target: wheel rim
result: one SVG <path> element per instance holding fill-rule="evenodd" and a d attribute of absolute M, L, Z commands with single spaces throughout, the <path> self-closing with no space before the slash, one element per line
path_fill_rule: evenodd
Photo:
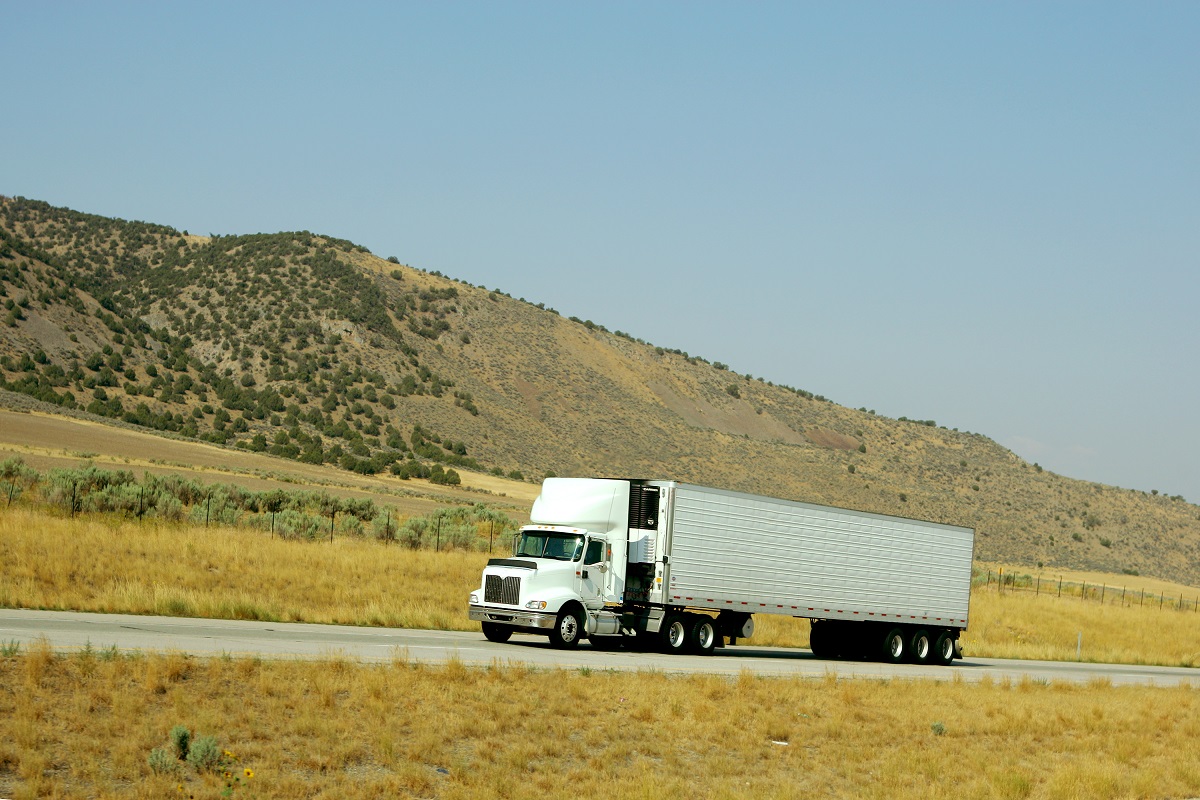
<path fill-rule="evenodd" d="M 670 625 L 668 633 L 669 642 L 672 649 L 677 649 L 682 647 L 685 640 L 686 632 L 683 623 L 679 621 L 675 621 Z"/>
<path fill-rule="evenodd" d="M 560 625 L 560 635 L 564 642 L 573 642 L 578 634 L 578 622 L 574 615 L 569 614 L 565 616 Z"/>
<path fill-rule="evenodd" d="M 888 645 L 889 652 L 892 658 L 899 658 L 903 653 L 903 638 L 898 634 L 890 637 Z"/>
<path fill-rule="evenodd" d="M 698 634 L 698 641 L 701 648 L 707 650 L 712 646 L 715 636 L 713 626 L 709 623 L 703 623 L 700 628 Z"/>
<path fill-rule="evenodd" d="M 916 647 L 916 655 L 919 659 L 924 660 L 928 658 L 930 647 L 930 643 L 928 637 L 923 636 L 918 639 Z"/>
<path fill-rule="evenodd" d="M 953 658 L 953 651 L 954 645 L 953 640 L 947 637 L 941 641 L 940 655 L 942 660 L 948 664 Z"/>

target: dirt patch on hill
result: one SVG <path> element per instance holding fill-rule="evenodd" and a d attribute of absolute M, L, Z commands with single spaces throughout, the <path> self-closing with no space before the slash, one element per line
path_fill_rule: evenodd
<path fill-rule="evenodd" d="M 743 400 L 734 400 L 729 408 L 718 407 L 699 397 L 686 398 L 664 383 L 655 381 L 647 385 L 667 408 L 679 416 L 689 425 L 696 428 L 716 430 L 731 435 L 742 435 L 761 441 L 780 441 L 791 444 L 807 444 L 805 437 L 768 413 Z"/>
<path fill-rule="evenodd" d="M 827 429 L 814 428 L 806 431 L 805 435 L 809 441 L 819 446 L 831 449 L 848 450 L 857 450 L 861 443 L 853 437 L 838 433 Z"/>

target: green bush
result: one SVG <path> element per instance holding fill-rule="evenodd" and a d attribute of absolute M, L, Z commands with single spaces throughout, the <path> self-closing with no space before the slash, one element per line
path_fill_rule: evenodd
<path fill-rule="evenodd" d="M 199 738 L 191 743 L 186 760 L 197 772 L 213 772 L 219 767 L 222 753 L 215 736 L 208 735 Z"/>
<path fill-rule="evenodd" d="M 166 748 L 157 747 L 150 751 L 147 761 L 149 768 L 156 774 L 169 774 L 176 771 L 179 765 L 179 761 L 170 754 Z"/>
<path fill-rule="evenodd" d="M 190 748 L 191 734 L 189 729 L 185 726 L 181 725 L 177 725 L 170 730 L 169 738 L 174 749 L 178 760 L 186 760 Z"/>

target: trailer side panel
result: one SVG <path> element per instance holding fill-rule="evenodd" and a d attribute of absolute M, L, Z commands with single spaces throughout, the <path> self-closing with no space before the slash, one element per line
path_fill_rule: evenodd
<path fill-rule="evenodd" d="M 967 626 L 974 532 L 966 528 L 788 501 L 683 484 L 666 484 L 674 487 L 671 521 L 668 602 L 687 606 L 825 619 L 878 620 L 962 628 Z"/>

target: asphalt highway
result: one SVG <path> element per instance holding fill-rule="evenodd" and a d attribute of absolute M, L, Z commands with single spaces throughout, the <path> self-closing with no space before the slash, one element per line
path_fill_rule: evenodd
<path fill-rule="evenodd" d="M 1172 686 L 1184 683 L 1200 686 L 1200 669 L 1068 662 L 1019 661 L 968 657 L 949 667 L 820 660 L 807 650 L 741 645 L 720 649 L 711 657 L 666 655 L 657 653 L 594 649 L 586 641 L 573 651 L 554 650 L 543 637 L 517 635 L 505 645 L 489 642 L 478 632 L 411 630 L 328 625 L 24 610 L 0 609 L 0 646 L 16 643 L 23 649 L 44 638 L 55 650 L 104 649 L 115 647 L 121 651 L 163 652 L 178 651 L 204 656 L 224 655 L 272 658 L 344 658 L 366 662 L 383 662 L 400 659 L 442 664 L 453 659 L 472 665 L 523 664 L 546 668 L 702 673 L 738 675 L 743 670 L 768 676 L 901 678 L 981 681 L 990 676 L 991 680 L 1072 682 L 1109 681 L 1113 686 L 1130 684 Z"/>

